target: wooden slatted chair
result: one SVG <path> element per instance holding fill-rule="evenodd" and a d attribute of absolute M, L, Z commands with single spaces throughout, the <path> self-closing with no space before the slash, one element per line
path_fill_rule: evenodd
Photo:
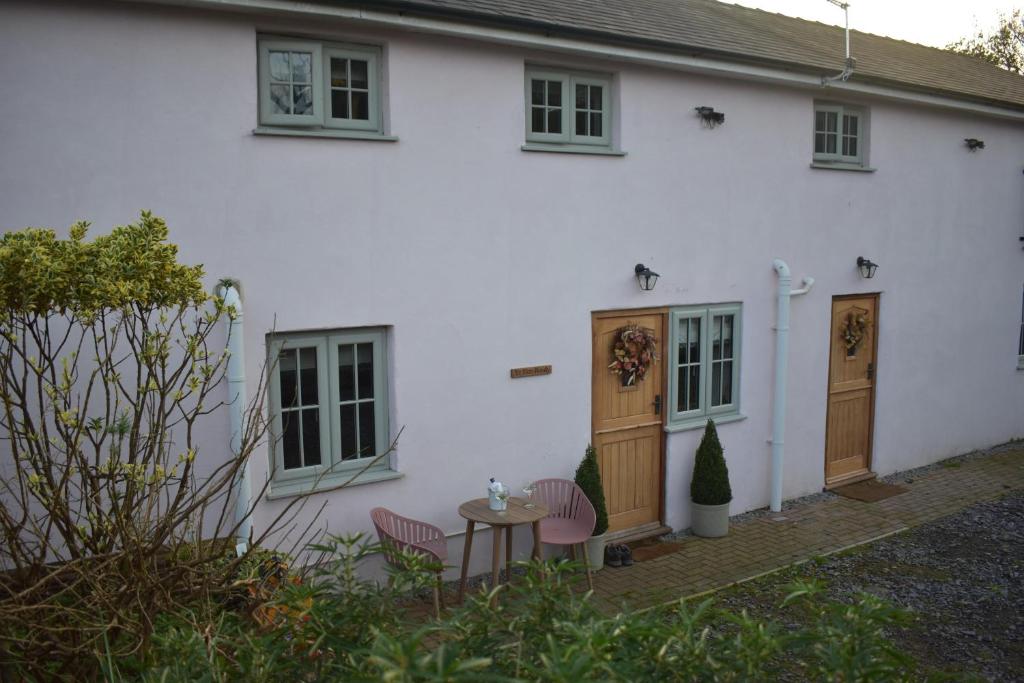
<path fill-rule="evenodd" d="M 371 510 L 371 517 L 384 551 L 387 562 L 396 567 L 402 567 L 402 552 L 412 552 L 422 554 L 441 565 L 447 560 L 447 540 L 442 530 L 430 524 L 401 516 L 383 507 L 378 507 Z M 442 586 L 442 569 L 438 569 L 433 594 L 435 613 L 438 618 L 444 605 Z"/>
<path fill-rule="evenodd" d="M 592 535 L 596 525 L 596 513 L 595 509 L 580 487 L 570 480 L 562 479 L 543 479 L 536 482 L 536 498 L 549 508 L 549 515 L 540 521 L 540 539 L 542 543 L 568 545 L 571 559 L 577 560 L 576 545 L 580 545 L 581 557 L 587 559 L 585 543 Z M 592 575 L 589 562 L 586 562 L 588 586 L 593 589 Z"/>

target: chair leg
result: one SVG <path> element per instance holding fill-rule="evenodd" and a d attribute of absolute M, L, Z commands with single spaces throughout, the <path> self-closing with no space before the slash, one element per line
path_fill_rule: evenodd
<path fill-rule="evenodd" d="M 589 558 L 586 553 L 586 548 L 584 543 L 580 543 L 582 554 L 585 560 L 588 586 L 591 591 L 594 589 L 593 583 L 592 574 Z"/>
<path fill-rule="evenodd" d="M 576 551 L 575 544 L 571 544 L 570 543 L 569 548 L 570 559 L 575 562 L 577 558 L 576 555 Z"/>
<path fill-rule="evenodd" d="M 436 618 L 440 621 L 441 615 L 441 609 L 443 604 L 442 585 L 441 573 L 438 571 L 436 580 L 433 587 L 433 591 L 434 609 Z"/>

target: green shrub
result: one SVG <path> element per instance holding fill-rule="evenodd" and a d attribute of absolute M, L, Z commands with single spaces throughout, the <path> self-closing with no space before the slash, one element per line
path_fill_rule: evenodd
<path fill-rule="evenodd" d="M 575 474 L 575 482 L 583 491 L 594 507 L 597 514 L 597 519 L 593 535 L 600 535 L 606 532 L 608 528 L 608 520 L 606 502 L 595 449 L 592 445 L 588 445 L 584 457 Z"/>
<path fill-rule="evenodd" d="M 731 501 L 732 496 L 727 467 L 714 423 L 709 419 L 701 442 L 696 454 L 691 485 L 691 498 L 694 503 L 705 505 L 721 505 Z"/>

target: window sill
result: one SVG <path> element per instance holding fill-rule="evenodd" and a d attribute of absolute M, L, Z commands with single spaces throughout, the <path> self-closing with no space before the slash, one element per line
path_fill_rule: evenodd
<path fill-rule="evenodd" d="M 521 150 L 528 152 L 547 152 L 577 154 L 620 157 L 626 156 L 626 152 L 605 147 L 591 147 L 584 145 L 555 144 L 539 143 L 528 143 L 521 146 Z"/>
<path fill-rule="evenodd" d="M 388 142 L 395 142 L 399 140 L 398 136 L 385 135 L 378 132 L 335 129 L 292 128 L 261 126 L 253 130 L 254 135 L 325 138 L 356 140 Z"/>
<path fill-rule="evenodd" d="M 312 479 L 301 479 L 292 481 L 272 482 L 265 495 L 265 499 L 272 500 L 292 497 L 308 493 L 315 493 L 323 489 L 331 489 L 346 483 L 353 475 L 352 470 L 327 474 L 314 483 Z M 398 479 L 404 477 L 403 473 L 393 470 L 373 470 L 362 473 L 346 485 L 350 487 Z"/>
<path fill-rule="evenodd" d="M 874 173 L 877 169 L 856 164 L 837 162 L 812 162 L 810 165 L 811 168 L 818 169 Z"/>
<path fill-rule="evenodd" d="M 677 422 L 670 422 L 664 428 L 665 433 L 672 433 L 692 430 L 705 427 L 709 418 L 713 420 L 717 426 L 723 424 L 740 421 L 747 419 L 746 415 L 739 413 L 731 413 L 718 416 L 703 416 L 686 420 L 681 420 Z"/>

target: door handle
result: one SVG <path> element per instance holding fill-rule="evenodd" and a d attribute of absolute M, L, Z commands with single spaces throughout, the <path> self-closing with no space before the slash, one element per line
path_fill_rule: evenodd
<path fill-rule="evenodd" d="M 873 379 L 874 371 L 874 366 L 872 362 L 867 363 L 867 371 L 866 376 L 869 380 Z"/>
<path fill-rule="evenodd" d="M 655 395 L 653 404 L 655 410 L 655 414 L 660 414 L 662 407 L 662 399 L 661 395 Z"/>

